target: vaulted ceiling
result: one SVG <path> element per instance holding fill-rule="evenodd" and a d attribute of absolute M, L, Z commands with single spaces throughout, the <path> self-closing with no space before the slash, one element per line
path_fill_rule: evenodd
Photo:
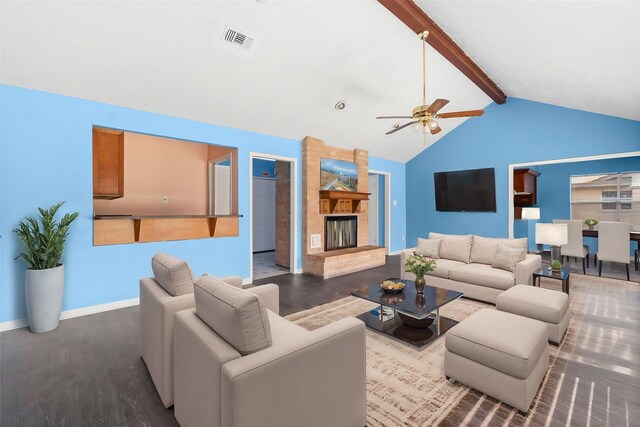
<path fill-rule="evenodd" d="M 338 147 L 368 149 L 371 155 L 398 161 L 406 161 L 424 149 L 423 136 L 408 129 L 385 137 L 395 121 L 374 120 L 377 115 L 404 115 L 421 102 L 421 44 L 416 35 L 377 1 L 309 1 L 247 0 L 198 2 L 56 2 L 2 2 L 0 80 L 4 83 L 294 139 L 312 135 Z M 592 2 L 543 2 L 545 6 L 530 5 L 539 2 L 417 1 L 422 7 L 508 95 L 640 120 L 639 68 L 638 6 L 605 1 L 596 23 Z M 446 98 L 451 101 L 442 111 L 480 109 L 492 102 L 490 98 L 432 48 L 427 49 L 427 99 Z M 226 25 L 237 27 L 256 39 L 248 51 L 221 42 Z M 446 119 L 441 134 L 427 137 L 429 145 L 462 123 L 464 119 Z M 333 107 L 340 100 L 347 102 L 344 111 Z"/>

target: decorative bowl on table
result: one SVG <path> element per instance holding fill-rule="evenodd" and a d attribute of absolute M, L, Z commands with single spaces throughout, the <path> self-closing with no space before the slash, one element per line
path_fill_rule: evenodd
<path fill-rule="evenodd" d="M 402 292 L 406 285 L 406 284 L 398 279 L 387 279 L 380 284 L 381 289 L 386 293 L 393 294 Z"/>

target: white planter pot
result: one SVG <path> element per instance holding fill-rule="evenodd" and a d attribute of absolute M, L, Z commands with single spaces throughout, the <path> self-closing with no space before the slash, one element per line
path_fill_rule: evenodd
<path fill-rule="evenodd" d="M 31 332 L 38 333 L 48 332 L 58 327 L 61 311 L 64 287 L 64 265 L 59 265 L 58 267 L 42 270 L 35 270 L 27 269 L 25 276 L 25 289 L 26 305 L 30 328 Z"/>

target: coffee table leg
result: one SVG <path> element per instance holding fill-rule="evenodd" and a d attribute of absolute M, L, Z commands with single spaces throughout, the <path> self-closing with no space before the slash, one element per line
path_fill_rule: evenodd
<path fill-rule="evenodd" d="M 439 308 L 436 308 L 436 316 L 435 320 L 436 326 L 436 335 L 439 336 L 440 334 L 440 321 Z"/>

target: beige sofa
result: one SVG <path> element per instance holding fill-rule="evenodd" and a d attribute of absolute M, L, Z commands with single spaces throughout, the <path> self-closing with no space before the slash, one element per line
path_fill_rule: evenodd
<path fill-rule="evenodd" d="M 431 232 L 428 239 L 442 239 L 435 271 L 428 273 L 427 284 L 461 292 L 467 297 L 495 304 L 498 295 L 517 284 L 532 284 L 532 273 L 541 267 L 541 259 L 539 255 L 527 254 L 525 259 L 517 264 L 514 272 L 492 267 L 498 245 L 527 250 L 527 238 L 517 239 L 490 238 L 474 235 L 450 235 Z M 410 248 L 401 252 L 401 278 L 412 280 L 416 278 L 413 274 L 403 271 L 406 260 L 417 248 Z"/>
<path fill-rule="evenodd" d="M 275 298 L 269 298 L 268 292 L 259 298 L 244 290 L 223 284 L 210 277 L 203 277 L 195 283 L 196 308 L 178 312 L 175 317 L 174 336 L 175 416 L 181 426 L 270 427 L 326 426 L 333 425 L 360 427 L 365 426 L 366 394 L 365 325 L 355 318 L 342 319 L 310 332 L 279 316 Z"/>

